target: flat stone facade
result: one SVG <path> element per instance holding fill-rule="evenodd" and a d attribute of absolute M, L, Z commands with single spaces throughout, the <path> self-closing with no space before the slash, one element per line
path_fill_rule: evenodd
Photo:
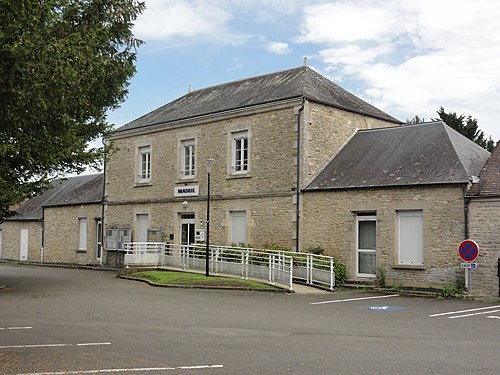
<path fill-rule="evenodd" d="M 42 225 L 40 221 L 20 221 L 8 220 L 1 224 L 0 225 L 0 234 L 1 238 L 0 243 L 0 259 L 7 260 L 13 260 L 17 261 L 21 260 L 20 245 L 21 247 L 21 230 L 27 230 L 28 248 L 27 261 L 31 261 L 35 262 L 40 261 L 41 257 L 42 235 Z"/>
<path fill-rule="evenodd" d="M 484 198 L 473 198 L 469 204 L 469 227 L 470 239 L 474 240 L 479 246 L 479 254 L 476 260 L 478 264 L 478 269 L 471 270 L 472 288 L 472 295 L 500 296 L 498 270 L 498 260 L 500 257 L 500 236 L 499 232 L 500 226 L 500 197 L 493 198 Z"/>
<path fill-rule="evenodd" d="M 308 218 L 303 223 L 303 247 L 321 246 L 327 255 L 333 255 L 346 265 L 349 278 L 357 278 L 357 249 L 356 218 L 358 214 L 373 213 L 376 217 L 376 264 L 378 269 L 384 271 L 387 285 L 394 286 L 438 287 L 455 282 L 459 271 L 458 244 L 464 239 L 464 207 L 463 186 L 447 186 L 379 188 L 355 189 L 348 190 L 308 192 L 304 193 L 304 217 Z M 423 214 L 423 252 L 424 264 L 420 268 L 398 264 L 397 221 L 398 211 L 421 210 Z"/>
<path fill-rule="evenodd" d="M 63 263 L 87 265 L 92 265 L 99 264 L 100 260 L 97 257 L 97 221 L 101 219 L 102 206 L 99 204 L 89 204 L 87 205 L 52 207 L 47 207 L 44 211 L 45 234 L 44 253 L 44 257 L 43 261 L 47 263 Z M 87 223 L 87 241 L 85 249 L 80 249 L 79 243 L 80 237 L 80 223 L 79 219 L 86 219 Z"/>
<path fill-rule="evenodd" d="M 196 229 L 203 228 L 206 218 L 207 176 L 204 159 L 214 158 L 211 176 L 211 214 L 210 239 L 212 243 L 231 244 L 231 211 L 246 211 L 246 242 L 254 246 L 270 243 L 294 249 L 296 242 L 296 218 L 297 150 L 300 142 L 301 154 L 301 187 L 324 166 L 342 144 L 346 142 L 358 128 L 368 128 L 378 126 L 394 126 L 394 124 L 314 103 L 305 102 L 301 112 L 302 100 L 296 100 L 288 103 L 241 111 L 237 113 L 213 116 L 204 119 L 178 123 L 130 134 L 124 133 L 113 136 L 112 141 L 117 150 L 111 157 L 106 167 L 106 201 L 105 228 L 131 228 L 132 240 L 137 241 L 137 215 L 147 215 L 150 228 L 161 230 L 163 241 L 179 244 L 182 214 L 194 214 Z M 246 131 L 249 139 L 249 171 L 244 174 L 234 174 L 232 168 L 232 133 Z M 182 168 L 182 141 L 191 140 L 196 146 L 196 168 L 193 178 L 183 178 L 180 172 Z M 151 148 L 151 180 L 147 183 L 138 183 L 138 149 L 146 146 Z M 199 192 L 196 196 L 174 197 L 174 187 L 195 187 Z M 300 127 L 301 139 L 296 138 Z"/>

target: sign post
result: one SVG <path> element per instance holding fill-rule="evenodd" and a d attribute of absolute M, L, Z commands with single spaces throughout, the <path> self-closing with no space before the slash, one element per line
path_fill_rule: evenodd
<path fill-rule="evenodd" d="M 461 263 L 461 268 L 466 269 L 467 281 L 468 279 L 467 287 L 469 297 L 472 293 L 471 269 L 477 269 L 477 263 L 472 263 L 477 257 L 479 252 L 479 248 L 478 244 L 474 241 L 469 239 L 466 239 L 459 244 L 458 250 L 458 254 L 461 259 L 467 263 Z"/>

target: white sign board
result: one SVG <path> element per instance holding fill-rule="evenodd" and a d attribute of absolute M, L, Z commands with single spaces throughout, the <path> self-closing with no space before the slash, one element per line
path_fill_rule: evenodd
<path fill-rule="evenodd" d="M 193 185 L 189 186 L 175 186 L 174 189 L 174 197 L 187 197 L 198 196 L 199 194 L 199 185 Z"/>
<path fill-rule="evenodd" d="M 462 262 L 461 264 L 461 268 L 464 269 L 477 269 L 477 263 L 470 263 Z"/>

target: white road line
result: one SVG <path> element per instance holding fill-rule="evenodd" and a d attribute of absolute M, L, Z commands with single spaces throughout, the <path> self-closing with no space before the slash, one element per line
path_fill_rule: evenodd
<path fill-rule="evenodd" d="M 480 315 L 490 314 L 495 313 L 500 311 L 500 310 L 494 310 L 490 311 L 487 311 L 474 313 L 462 315 L 450 316 L 447 318 L 452 319 L 463 318 L 468 317 Z"/>
<path fill-rule="evenodd" d="M 28 373 L 16 374 L 19 375 L 64 375 L 87 374 L 114 373 L 127 372 L 144 372 L 155 371 L 178 370 L 187 370 L 210 369 L 223 368 L 223 365 L 198 365 L 196 366 L 190 366 L 168 367 L 135 368 L 111 369 L 85 370 L 69 371 L 50 372 L 34 373 Z"/>
<path fill-rule="evenodd" d="M 337 300 L 326 301 L 318 302 L 314 302 L 310 304 L 312 305 L 316 305 L 333 303 L 346 302 L 357 301 L 375 299 L 381 299 L 385 298 L 398 297 L 399 295 L 400 294 L 395 294 L 393 295 L 375 296 L 369 297 L 353 298 L 349 299 Z"/>
<path fill-rule="evenodd" d="M 441 313 L 429 315 L 429 317 L 436 317 L 450 315 L 465 313 L 469 312 L 476 311 L 491 309 L 500 308 L 500 305 L 496 305 L 498 306 L 493 306 L 480 308 L 472 309 L 457 311 Z"/>
<path fill-rule="evenodd" d="M 491 319 L 500 319 L 500 316 L 489 316 L 486 318 Z"/>
<path fill-rule="evenodd" d="M 83 346 L 94 346 L 107 345 L 111 345 L 111 343 L 82 343 L 78 344 L 43 344 L 21 345 L 0 346 L 0 349 L 9 349 L 20 348 L 24 349 L 29 348 L 58 347 L 62 347 Z"/>
<path fill-rule="evenodd" d="M 0 327 L 0 330 L 25 330 L 32 329 L 32 327 Z"/>

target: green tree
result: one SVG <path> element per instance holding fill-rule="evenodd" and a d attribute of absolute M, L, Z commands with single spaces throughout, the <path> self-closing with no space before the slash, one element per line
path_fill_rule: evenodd
<path fill-rule="evenodd" d="M 105 154 L 103 148 L 88 146 L 91 142 L 109 133 L 111 128 L 106 119 L 106 112 L 119 106 L 126 97 L 129 79 L 134 75 L 137 48 L 142 42 L 134 37 L 132 30 L 133 23 L 145 8 L 144 3 L 133 0 L 0 0 L 0 222 L 10 214 L 9 207 L 41 191 L 48 186 L 51 179 L 70 173 L 81 172 L 88 166 L 96 166 Z"/>
<path fill-rule="evenodd" d="M 442 106 L 437 112 L 439 119 L 432 119 L 435 121 L 441 120 L 449 126 L 474 142 L 491 152 L 494 147 L 494 143 L 490 136 L 488 140 L 485 137 L 483 131 L 479 129 L 477 119 L 473 119 L 470 115 L 466 116 L 463 114 L 459 116 L 454 112 L 447 113 Z"/>
<path fill-rule="evenodd" d="M 420 115 L 416 115 L 411 119 L 407 119 L 406 121 L 406 125 L 411 125 L 423 123 L 425 122 L 425 118 L 423 117 L 418 116 Z"/>

